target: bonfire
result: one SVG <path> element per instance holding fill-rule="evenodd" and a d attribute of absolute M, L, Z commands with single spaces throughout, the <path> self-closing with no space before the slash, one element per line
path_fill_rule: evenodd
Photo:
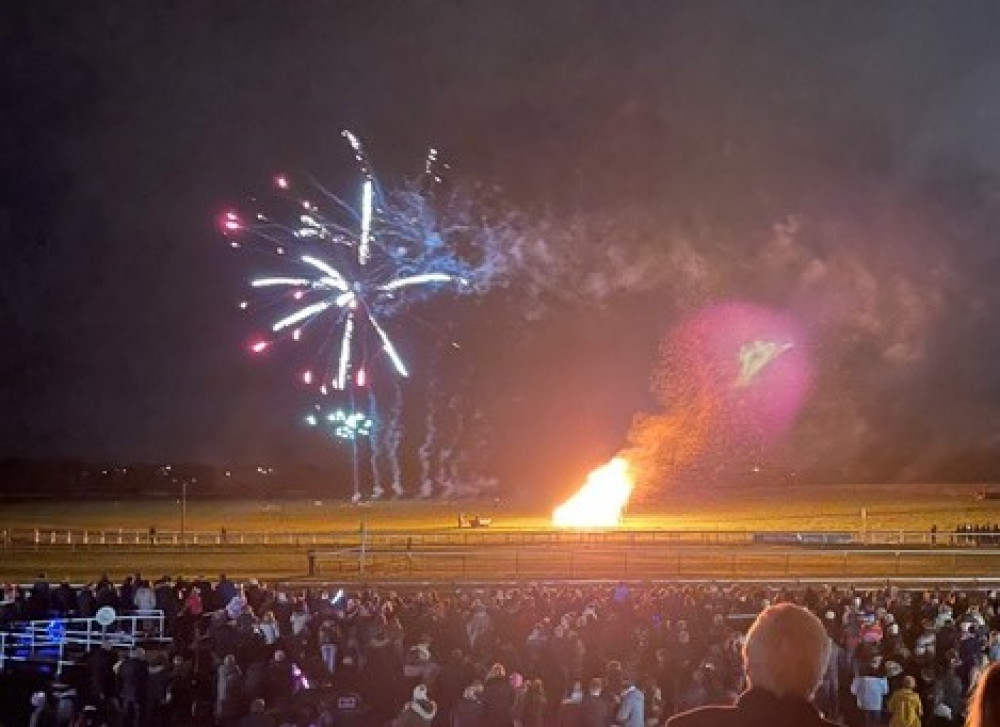
<path fill-rule="evenodd" d="M 594 470 L 589 474 L 585 483 L 579 491 L 563 504 L 556 508 L 553 513 L 553 524 L 558 527 L 587 528 L 616 527 L 620 524 L 633 487 L 628 460 L 616 456 L 608 463 Z"/>

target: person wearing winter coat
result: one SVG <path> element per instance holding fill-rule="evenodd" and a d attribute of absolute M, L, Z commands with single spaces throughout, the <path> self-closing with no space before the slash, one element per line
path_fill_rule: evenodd
<path fill-rule="evenodd" d="M 437 713 L 437 705 L 429 699 L 426 685 L 419 684 L 413 689 L 412 698 L 404 707 L 397 720 L 397 727 L 430 727 L 433 720 Z"/>
<path fill-rule="evenodd" d="M 608 727 L 612 720 L 612 709 L 611 702 L 603 695 L 604 687 L 602 679 L 594 677 L 590 680 L 587 693 L 583 697 L 581 704 L 581 722 L 584 727 Z"/>
<path fill-rule="evenodd" d="M 513 711 L 516 700 L 516 694 L 507 677 L 505 669 L 502 664 L 496 663 L 490 669 L 485 678 L 482 699 L 484 710 L 484 724 L 488 727 L 511 727 L 513 723 Z"/>
<path fill-rule="evenodd" d="M 543 682 L 538 678 L 528 683 L 520 706 L 520 722 L 523 727 L 543 727 L 548 704 Z"/>
<path fill-rule="evenodd" d="M 483 684 L 477 681 L 465 688 L 462 696 L 455 704 L 451 711 L 451 727 L 480 727 L 483 723 L 484 708 L 480 698 L 483 691 Z"/>
<path fill-rule="evenodd" d="M 835 727 L 835 723 L 825 720 L 811 701 L 827 667 L 830 640 L 822 621 L 807 609 L 790 603 L 783 603 L 765 608 L 757 617 L 747 636 L 743 649 L 743 658 L 749 687 L 734 706 L 707 706 L 673 717 L 667 721 L 667 727 L 764 727 Z"/>
<path fill-rule="evenodd" d="M 228 654 L 224 658 L 217 671 L 215 716 L 219 723 L 225 725 L 234 724 L 237 718 L 243 713 L 244 697 L 244 687 L 243 674 L 237 663 L 236 657 L 232 654 Z"/>
<path fill-rule="evenodd" d="M 923 712 L 920 696 L 915 692 L 916 681 L 911 675 L 905 675 L 902 681 L 902 686 L 891 695 L 888 704 L 889 711 L 892 715 L 890 727 L 921 727 Z"/>
<path fill-rule="evenodd" d="M 122 723 L 125 727 L 142 727 L 147 724 L 147 709 L 149 669 L 143 648 L 134 648 L 126 658 L 118 663 L 117 668 L 120 690 L 121 709 L 124 716 Z"/>
<path fill-rule="evenodd" d="M 168 696 L 171 678 L 171 674 L 166 661 L 166 656 L 162 654 L 156 654 L 149 659 L 149 670 L 147 686 L 148 695 L 147 700 L 149 711 L 149 720 L 151 727 L 157 727 L 167 724 L 167 717 L 169 710 Z"/>
<path fill-rule="evenodd" d="M 644 693 L 632 683 L 621 693 L 619 706 L 616 715 L 616 723 L 625 727 L 645 727 Z"/>
<path fill-rule="evenodd" d="M 56 712 L 47 695 L 44 691 L 39 691 L 32 694 L 30 701 L 32 709 L 31 715 L 28 723 L 29 727 L 55 727 L 56 723 Z"/>
<path fill-rule="evenodd" d="M 851 693 L 855 695 L 857 706 L 864 718 L 864 725 L 880 725 L 883 702 L 889 691 L 888 682 L 886 678 L 877 674 L 872 669 L 865 673 L 854 678 L 851 687 Z"/>

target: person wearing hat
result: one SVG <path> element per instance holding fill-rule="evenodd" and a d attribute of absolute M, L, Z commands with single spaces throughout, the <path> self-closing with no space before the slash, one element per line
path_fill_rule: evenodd
<path fill-rule="evenodd" d="M 404 707 L 397 720 L 397 727 L 429 727 L 437 713 L 437 705 L 428 696 L 427 685 L 419 684 L 413 689 L 412 698 Z"/>
<path fill-rule="evenodd" d="M 888 703 L 888 709 L 891 715 L 890 727 L 921 727 L 923 712 L 920 696 L 915 691 L 916 681 L 912 676 L 907 675 L 902 678 L 902 686 L 893 692 Z"/>
<path fill-rule="evenodd" d="M 765 609 L 759 614 L 747 635 L 743 656 L 749 687 L 734 706 L 712 706 L 697 708 L 667 720 L 668 727 L 714 727 L 720 725 L 732 727 L 834 727 L 835 723 L 826 720 L 813 704 L 812 699 L 826 669 L 829 649 L 829 637 L 820 619 L 807 609 L 790 603 L 782 603 Z"/>

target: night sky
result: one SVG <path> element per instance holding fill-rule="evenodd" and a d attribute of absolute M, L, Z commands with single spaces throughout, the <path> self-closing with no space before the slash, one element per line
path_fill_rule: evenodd
<path fill-rule="evenodd" d="M 422 327 L 404 319 L 391 326 L 415 373 L 407 391 L 407 447 L 419 447 L 426 410 L 453 397 L 477 430 L 462 444 L 476 450 L 476 472 L 514 488 L 573 480 L 623 447 L 634 414 L 663 405 L 648 393 L 661 337 L 703 307 L 738 299 L 793 313 L 808 331 L 815 387 L 787 436 L 754 461 L 819 481 L 946 481 L 1000 476 L 1000 358 L 997 224 L 1000 205 L 1000 6 L 994 2 L 496 2 L 328 2 L 10 3 L 0 13 L 0 456 L 230 463 L 342 462 L 345 454 L 300 425 L 309 397 L 291 385 L 287 359 L 251 360 L 244 345 L 257 326 L 237 309 L 250 271 L 219 236 L 214 217 L 285 170 L 304 170 L 345 191 L 358 177 L 340 130 L 350 128 L 364 138 L 384 182 L 420 171 L 428 144 L 442 150 L 454 184 L 487 189 L 533 232 L 505 283 L 479 297 L 442 298 L 419 311 L 462 347 L 435 346 Z"/>

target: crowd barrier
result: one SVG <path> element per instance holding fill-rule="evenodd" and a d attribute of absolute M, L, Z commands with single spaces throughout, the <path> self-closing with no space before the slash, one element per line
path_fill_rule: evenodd
<path fill-rule="evenodd" d="M 56 677 L 60 675 L 65 667 L 76 663 L 75 656 L 87 653 L 104 643 L 110 643 L 114 648 L 128 650 L 148 641 L 165 641 L 164 614 L 162 610 L 147 610 L 114 615 L 114 619 L 103 623 L 99 618 L 54 618 L 13 623 L 9 630 L 0 632 L 0 673 L 4 670 L 9 662 L 44 662 L 53 664 Z"/>

